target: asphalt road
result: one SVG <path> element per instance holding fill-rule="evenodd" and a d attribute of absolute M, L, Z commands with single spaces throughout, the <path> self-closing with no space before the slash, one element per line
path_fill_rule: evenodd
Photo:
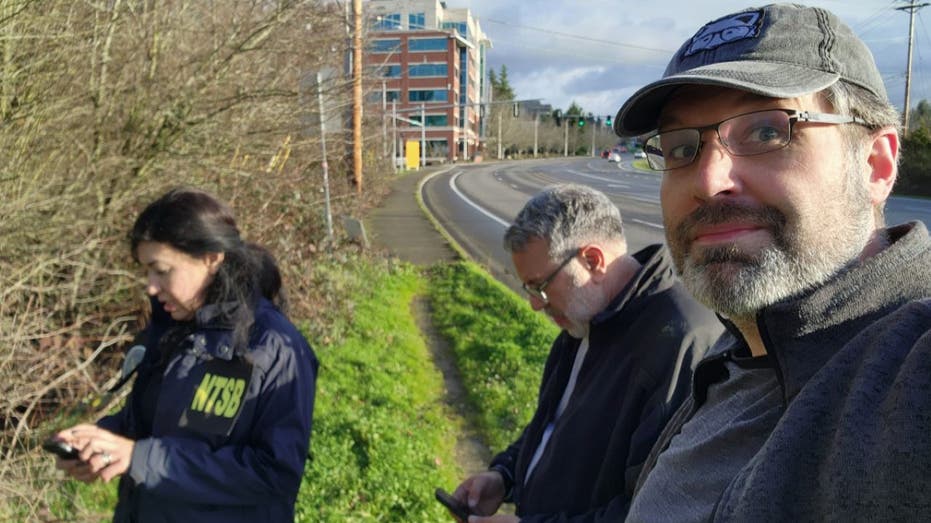
<path fill-rule="evenodd" d="M 646 245 L 664 241 L 659 198 L 660 177 L 658 173 L 641 171 L 631 168 L 631 155 L 625 155 L 619 165 L 599 158 L 566 158 L 456 166 L 431 177 L 423 184 L 422 195 L 426 204 L 439 221 L 475 260 L 487 266 L 497 278 L 514 289 L 519 289 L 519 282 L 513 274 L 509 255 L 503 249 L 502 238 L 507 226 L 527 200 L 545 186 L 568 182 L 585 184 L 604 192 L 621 209 L 630 248 L 635 251 Z M 887 203 L 886 222 L 892 224 L 918 219 L 931 224 L 931 200 L 894 197 Z"/>

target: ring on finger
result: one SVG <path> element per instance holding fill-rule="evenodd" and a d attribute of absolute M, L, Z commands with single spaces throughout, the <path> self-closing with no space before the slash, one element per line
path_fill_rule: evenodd
<path fill-rule="evenodd" d="M 112 458 L 111 454 L 107 452 L 102 452 L 102 457 L 104 464 L 105 467 L 110 465 L 112 462 Z"/>

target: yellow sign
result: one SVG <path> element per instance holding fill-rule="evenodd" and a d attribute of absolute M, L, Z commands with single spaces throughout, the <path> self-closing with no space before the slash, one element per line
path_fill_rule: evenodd
<path fill-rule="evenodd" d="M 405 167 L 408 169 L 418 169 L 420 162 L 420 141 L 410 140 L 405 142 Z"/>

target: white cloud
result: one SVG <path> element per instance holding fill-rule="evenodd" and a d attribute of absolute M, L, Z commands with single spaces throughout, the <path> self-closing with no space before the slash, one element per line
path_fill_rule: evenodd
<path fill-rule="evenodd" d="M 487 59 L 496 70 L 507 64 L 512 85 L 520 98 L 542 98 L 544 102 L 565 109 L 572 100 L 596 114 L 607 114 L 616 110 L 633 91 L 661 75 L 671 54 L 703 24 L 735 10 L 735 2 L 724 0 L 677 0 L 657 1 L 649 5 L 627 1 L 592 0 L 446 0 L 449 7 L 469 7 L 494 42 Z M 903 103 L 908 15 L 894 9 L 897 4 L 888 0 L 803 0 L 798 3 L 823 7 L 836 13 L 863 39 L 872 50 L 892 101 L 899 106 Z M 913 105 L 922 99 L 931 99 L 931 24 L 922 23 L 931 13 L 930 7 L 918 15 L 910 98 Z"/>

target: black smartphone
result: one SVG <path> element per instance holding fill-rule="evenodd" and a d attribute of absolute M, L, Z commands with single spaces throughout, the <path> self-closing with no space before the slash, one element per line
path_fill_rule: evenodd
<path fill-rule="evenodd" d="M 66 442 L 53 438 L 45 440 L 42 445 L 43 449 L 67 460 L 78 459 L 79 455 L 79 451 Z"/>
<path fill-rule="evenodd" d="M 435 495 L 437 500 L 446 507 L 458 518 L 464 522 L 468 520 L 468 518 L 471 513 L 468 506 L 464 503 L 455 498 L 451 494 L 440 488 L 435 489 Z"/>

